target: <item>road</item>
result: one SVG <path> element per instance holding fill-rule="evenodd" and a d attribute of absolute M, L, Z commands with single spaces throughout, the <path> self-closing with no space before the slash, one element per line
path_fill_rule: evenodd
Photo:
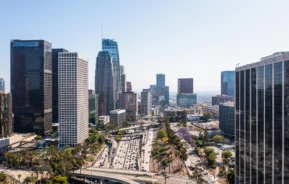
<path fill-rule="evenodd" d="M 149 167 L 150 161 L 150 155 L 152 148 L 154 132 L 154 129 L 152 128 L 150 129 L 148 130 L 150 131 L 146 131 L 146 133 L 144 135 L 144 140 L 143 138 L 144 144 L 144 145 L 142 149 L 142 160 L 141 167 L 142 165 L 141 169 L 147 171 L 149 171 L 150 165 Z"/>

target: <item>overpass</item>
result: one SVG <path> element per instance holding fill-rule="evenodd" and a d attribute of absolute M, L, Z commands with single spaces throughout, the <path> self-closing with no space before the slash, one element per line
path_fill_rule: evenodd
<path fill-rule="evenodd" d="M 73 171 L 70 176 L 74 176 L 88 179 L 89 180 L 95 179 L 99 180 L 99 183 L 102 183 L 107 180 L 109 182 L 107 183 L 113 182 L 117 182 L 125 184 L 137 184 L 142 183 L 151 184 L 158 181 L 157 179 L 152 178 L 154 174 L 152 173 L 136 171 L 123 170 L 119 169 L 98 168 L 95 168 L 90 167 L 79 170 Z"/>

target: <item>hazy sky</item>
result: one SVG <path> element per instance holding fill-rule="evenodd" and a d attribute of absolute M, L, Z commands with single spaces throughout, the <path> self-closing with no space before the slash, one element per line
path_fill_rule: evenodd
<path fill-rule="evenodd" d="M 177 91 L 177 78 L 188 77 L 194 77 L 195 91 L 220 91 L 220 72 L 224 70 L 234 70 L 236 63 L 245 64 L 258 61 L 261 57 L 266 56 L 278 51 L 289 51 L 289 1 L 245 0 L 241 1 L 219 0 L 115 0 L 108 1 L 98 0 L 35 0 L 16 1 L 2 0 L 0 4 L 0 76 L 6 79 L 8 91 L 10 91 L 10 50 L 9 45 L 11 39 L 44 39 L 52 43 L 54 48 L 63 48 L 81 53 L 89 58 L 89 88 L 94 89 L 94 81 L 95 59 L 101 48 L 101 24 L 103 24 L 103 37 L 108 38 L 113 38 L 119 43 L 120 59 L 120 64 L 125 66 L 128 81 L 132 82 L 133 90 L 138 91 L 144 88 L 148 88 L 150 84 L 155 84 L 156 73 L 166 73 L 166 83 L 172 92 Z"/>

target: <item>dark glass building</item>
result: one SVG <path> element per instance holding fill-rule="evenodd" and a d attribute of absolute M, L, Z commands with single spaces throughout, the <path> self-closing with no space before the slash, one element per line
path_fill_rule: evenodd
<path fill-rule="evenodd" d="M 161 88 L 165 87 L 165 74 L 156 74 L 156 84 L 158 88 Z"/>
<path fill-rule="evenodd" d="M 236 68 L 235 85 L 236 92 L 235 101 L 235 125 L 236 175 L 237 183 L 289 183 L 289 94 L 289 52 L 281 52 L 262 58 L 260 62 L 250 64 Z"/>
<path fill-rule="evenodd" d="M 178 93 L 177 96 L 177 105 L 180 107 L 191 107 L 195 104 L 197 104 L 197 94 L 191 93 Z"/>
<path fill-rule="evenodd" d="M 11 56 L 11 88 L 14 118 L 14 132 L 34 132 L 41 135 L 51 132 L 52 128 L 52 56 L 52 44 L 44 40 L 12 40 L 10 44 Z"/>
<path fill-rule="evenodd" d="M 12 98 L 11 94 L 0 94 L 0 138 L 6 137 L 11 135 L 13 132 L 13 121 L 12 104 Z"/>
<path fill-rule="evenodd" d="M 221 73 L 221 95 L 228 95 L 232 97 L 234 97 L 234 93 L 235 77 L 235 71 L 224 71 L 222 72 Z"/>
<path fill-rule="evenodd" d="M 53 85 L 52 92 L 52 106 L 53 114 L 52 121 L 54 122 L 58 122 L 58 62 L 58 53 L 63 52 L 69 52 L 65 49 L 61 48 L 57 49 L 52 49 L 52 87 Z"/>
<path fill-rule="evenodd" d="M 225 102 L 227 103 L 220 104 L 219 107 L 219 126 L 222 131 L 223 131 L 224 135 L 232 140 L 234 139 L 235 123 L 234 110 L 235 112 L 234 103 L 235 102 Z"/>
<path fill-rule="evenodd" d="M 194 93 L 193 86 L 193 78 L 180 78 L 182 79 L 178 79 L 178 93 Z"/>
<path fill-rule="evenodd" d="M 101 116 L 105 115 L 109 115 L 110 111 L 115 109 L 115 103 L 116 105 L 115 96 L 115 82 L 113 66 L 112 60 L 111 56 L 108 51 L 100 51 L 96 59 L 95 81 L 95 92 L 98 96 L 98 115 Z"/>

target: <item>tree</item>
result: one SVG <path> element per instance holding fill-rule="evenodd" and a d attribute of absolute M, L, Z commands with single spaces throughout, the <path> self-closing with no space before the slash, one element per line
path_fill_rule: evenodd
<path fill-rule="evenodd" d="M 120 136 L 116 136 L 115 139 L 118 143 L 121 139 L 121 137 Z"/>
<path fill-rule="evenodd" d="M 215 152 L 211 152 L 213 153 L 210 153 L 208 157 L 207 158 L 207 159 L 209 166 L 215 168 L 216 166 L 216 160 L 217 156 L 216 156 Z"/>
<path fill-rule="evenodd" d="M 226 167 L 224 165 L 220 167 L 219 170 L 219 177 L 223 178 L 224 177 L 226 176 Z"/>
<path fill-rule="evenodd" d="M 215 135 L 212 140 L 213 141 L 216 143 L 220 143 L 224 142 L 225 139 L 224 138 L 222 135 Z"/>
<path fill-rule="evenodd" d="M 189 179 L 194 181 L 198 184 L 209 183 L 203 179 L 203 175 L 200 169 L 201 168 L 196 167 L 194 170 L 194 171 L 191 176 L 189 173 Z"/>
<path fill-rule="evenodd" d="M 196 149 L 196 153 L 200 156 L 201 150 L 198 146 Z"/>
<path fill-rule="evenodd" d="M 204 115 L 200 117 L 200 120 L 203 120 L 204 122 L 208 122 L 210 118 L 211 120 L 212 118 L 212 114 L 210 113 L 204 113 L 206 114 L 202 114 Z"/>
<path fill-rule="evenodd" d="M 17 176 L 19 180 L 20 182 L 21 180 L 21 174 L 18 174 Z"/>
<path fill-rule="evenodd" d="M 227 174 L 227 178 L 229 182 L 229 184 L 234 184 L 235 182 L 235 170 L 229 170 L 229 172 Z"/>
<path fill-rule="evenodd" d="M 32 177 L 26 177 L 24 181 L 24 182 L 28 184 L 31 183 L 35 183 L 37 181 L 37 177 L 36 177 L 30 176 Z"/>
<path fill-rule="evenodd" d="M 212 148 L 206 148 L 205 147 L 204 152 L 206 155 L 207 158 L 211 153 L 214 153 L 214 149 Z"/>
<path fill-rule="evenodd" d="M 232 152 L 230 150 L 226 150 L 222 152 L 222 157 L 225 164 L 226 165 L 230 164 L 229 163 L 229 160 L 232 156 Z"/>
<path fill-rule="evenodd" d="M 55 184 L 68 184 L 67 177 L 65 176 L 58 175 L 54 177 L 52 183 Z"/>
<path fill-rule="evenodd" d="M 161 139 L 167 137 L 167 135 L 165 131 L 161 129 L 161 131 L 160 129 L 157 133 L 157 139 Z"/>
<path fill-rule="evenodd" d="M 41 140 L 42 138 L 43 137 L 39 135 L 35 137 L 35 140 Z"/>
<path fill-rule="evenodd" d="M 3 182 L 4 182 L 7 177 L 4 173 L 0 172 L 0 181 Z"/>

